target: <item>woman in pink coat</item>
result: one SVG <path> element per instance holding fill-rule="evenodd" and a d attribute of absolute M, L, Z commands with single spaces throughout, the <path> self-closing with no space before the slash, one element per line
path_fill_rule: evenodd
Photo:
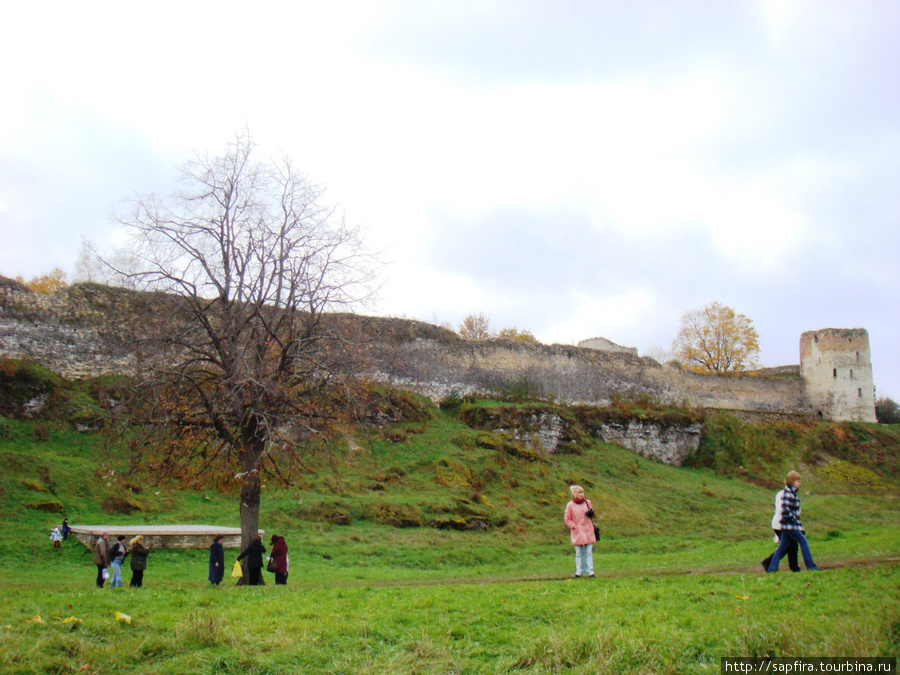
<path fill-rule="evenodd" d="M 592 547 L 596 540 L 592 518 L 594 513 L 590 503 L 584 497 L 584 489 L 580 486 L 574 485 L 569 487 L 573 498 L 566 506 L 564 520 L 571 533 L 571 541 L 575 548 L 575 559 L 576 567 L 574 577 L 596 577 L 593 568 Z"/>

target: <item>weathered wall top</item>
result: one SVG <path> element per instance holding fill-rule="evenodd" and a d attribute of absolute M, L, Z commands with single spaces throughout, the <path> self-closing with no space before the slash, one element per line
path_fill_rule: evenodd
<path fill-rule="evenodd" d="M 617 344 L 603 337 L 595 337 L 579 342 L 578 346 L 582 348 L 587 348 L 605 351 L 620 352 L 629 353 L 634 355 L 638 355 L 638 349 L 631 347 L 625 347 Z"/>
<path fill-rule="evenodd" d="M 796 367 L 763 370 L 741 376 L 700 375 L 625 351 L 608 351 L 564 345 L 518 343 L 506 340 L 465 341 L 446 329 L 417 321 L 337 314 L 327 316 L 333 327 L 358 345 L 363 358 L 362 375 L 417 391 L 437 400 L 451 394 L 503 392 L 551 398 L 572 403 L 606 404 L 618 393 L 648 394 L 660 401 L 749 412 L 820 415 L 826 418 L 874 421 L 874 397 L 867 335 L 860 329 L 811 331 L 801 341 L 801 377 L 796 377 Z M 158 293 L 141 293 L 91 284 L 76 284 L 51 295 L 36 294 L 13 281 L 0 277 L 0 356 L 34 360 L 70 378 L 132 372 L 133 336 L 150 328 L 165 327 L 178 308 L 179 298 Z M 849 335 L 851 348 L 837 349 Z"/>

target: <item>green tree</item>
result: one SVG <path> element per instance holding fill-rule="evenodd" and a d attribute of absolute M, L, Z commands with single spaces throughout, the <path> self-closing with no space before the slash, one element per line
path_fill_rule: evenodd
<path fill-rule="evenodd" d="M 688 368 L 698 372 L 723 374 L 741 371 L 753 365 L 759 350 L 759 336 L 750 319 L 727 306 L 714 302 L 701 309 L 686 312 L 682 317 L 679 331 L 672 345 L 672 354 Z"/>
<path fill-rule="evenodd" d="M 889 397 L 879 397 L 876 401 L 875 406 L 876 418 L 879 423 L 886 424 L 900 424 L 900 405 Z"/>

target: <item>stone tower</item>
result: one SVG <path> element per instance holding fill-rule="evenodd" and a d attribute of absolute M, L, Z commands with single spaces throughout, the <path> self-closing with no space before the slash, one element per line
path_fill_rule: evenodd
<path fill-rule="evenodd" d="M 875 392 L 868 334 L 865 329 L 822 329 L 802 333 L 800 340 L 800 369 L 809 403 L 817 413 L 826 419 L 841 421 L 875 422 Z"/>

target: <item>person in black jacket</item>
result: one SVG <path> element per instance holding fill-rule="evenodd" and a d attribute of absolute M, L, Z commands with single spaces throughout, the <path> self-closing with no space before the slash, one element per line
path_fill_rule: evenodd
<path fill-rule="evenodd" d="M 224 550 L 221 542 L 224 537 L 222 534 L 217 534 L 214 539 L 210 547 L 209 566 L 209 572 L 208 579 L 215 585 L 219 585 L 223 578 L 224 574 Z"/>
<path fill-rule="evenodd" d="M 143 536 L 138 535 L 131 540 L 131 561 L 130 565 L 132 572 L 132 576 L 130 584 L 131 587 L 142 587 L 143 576 L 147 565 L 147 557 L 149 553 L 149 547 L 145 546 Z"/>
<path fill-rule="evenodd" d="M 261 571 L 263 567 L 263 559 L 266 549 L 262 543 L 260 535 L 257 535 L 246 548 L 241 553 L 236 560 L 240 561 L 246 557 L 248 561 L 247 565 L 249 574 L 249 585 L 260 585 Z"/>

